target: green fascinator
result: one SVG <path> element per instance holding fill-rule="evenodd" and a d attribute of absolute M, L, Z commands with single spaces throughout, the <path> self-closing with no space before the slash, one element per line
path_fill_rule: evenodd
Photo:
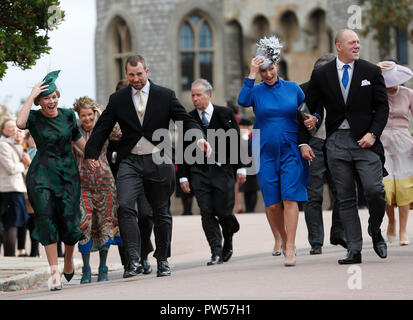
<path fill-rule="evenodd" d="M 49 89 L 46 91 L 41 93 L 39 96 L 46 96 L 56 91 L 56 86 L 55 82 L 58 77 L 60 70 L 55 70 L 57 71 L 53 71 L 47 74 L 43 81 L 45 81 L 44 85 L 49 85 L 47 89 Z"/>

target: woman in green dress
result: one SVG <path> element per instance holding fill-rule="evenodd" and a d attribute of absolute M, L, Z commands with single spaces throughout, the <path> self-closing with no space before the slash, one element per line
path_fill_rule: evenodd
<path fill-rule="evenodd" d="M 78 227 L 81 218 L 80 205 L 80 180 L 75 158 L 71 151 L 72 141 L 79 149 L 84 150 L 85 141 L 78 129 L 74 112 L 70 109 L 57 108 L 60 93 L 56 89 L 55 81 L 60 71 L 55 71 L 48 74 L 43 81 L 35 86 L 17 117 L 17 126 L 22 129 L 28 129 L 35 140 L 38 151 L 29 168 L 26 179 L 29 199 L 33 207 L 35 216 L 35 228 L 32 236 L 44 245 L 49 264 L 51 269 L 52 281 L 50 287 L 52 291 L 62 289 L 58 268 L 57 242 L 62 241 L 65 246 L 65 259 L 63 273 L 68 282 L 74 275 L 73 254 L 75 244 L 85 237 Z M 40 110 L 30 110 L 33 104 L 42 106 Z"/>

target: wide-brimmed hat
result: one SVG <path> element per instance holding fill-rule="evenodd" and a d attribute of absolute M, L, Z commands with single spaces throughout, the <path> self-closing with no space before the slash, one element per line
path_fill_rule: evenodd
<path fill-rule="evenodd" d="M 388 68 L 384 69 L 382 69 L 382 73 L 385 81 L 386 88 L 389 88 L 397 86 L 403 84 L 409 80 L 413 77 L 413 71 L 410 69 L 406 67 L 399 65 L 394 62 L 391 62 L 391 64 Z"/>

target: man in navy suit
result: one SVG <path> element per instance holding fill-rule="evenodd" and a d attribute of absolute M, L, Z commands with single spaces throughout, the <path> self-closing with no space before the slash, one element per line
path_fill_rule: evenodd
<path fill-rule="evenodd" d="M 368 204 L 370 216 L 368 230 L 369 234 L 372 238 L 374 250 L 379 257 L 387 258 L 387 246 L 381 234 L 380 228 L 385 212 L 385 194 L 382 178 L 386 173 L 384 169 L 384 151 L 380 140 L 380 136 L 386 124 L 389 111 L 386 89 L 380 68 L 373 64 L 359 58 L 360 42 L 356 33 L 351 30 L 345 29 L 338 32 L 335 42 L 338 55 L 336 59 L 313 71 L 311 78 L 306 100 L 311 112 L 323 115 L 323 105 L 326 111 L 326 150 L 328 163 L 337 189 L 340 217 L 346 234 L 348 249 L 347 255 L 338 261 L 339 264 L 361 263 L 362 236 L 360 220 L 358 214 L 356 189 L 355 184 L 355 172 L 360 177 Z M 311 159 L 311 149 L 307 144 L 300 147 L 304 158 Z M 299 143 L 309 143 L 304 139 Z"/>
<path fill-rule="evenodd" d="M 167 132 L 170 120 L 183 122 L 184 130 L 191 129 L 198 129 L 201 137 L 203 136 L 200 126 L 186 111 L 176 97 L 172 90 L 157 85 L 148 79 L 149 70 L 143 57 L 138 55 L 129 57 L 126 61 L 125 70 L 129 85 L 111 95 L 107 106 L 99 119 L 85 148 L 85 158 L 89 167 L 92 171 L 96 169 L 98 157 L 102 147 L 117 121 L 121 126 L 122 137 L 117 150 L 120 163 L 116 180 L 119 208 L 118 212 L 120 231 L 128 258 L 128 265 L 124 273 L 123 278 L 135 276 L 144 270 L 140 262 L 141 254 L 141 242 L 135 207 L 136 201 L 140 194 L 144 192 L 153 210 L 154 230 L 156 249 L 153 256 L 157 259 L 157 276 L 169 276 L 171 272 L 167 259 L 170 255 L 170 248 L 172 229 L 172 217 L 169 211 L 169 202 L 175 186 L 175 169 L 171 161 L 166 163 L 158 160 L 165 157 L 158 141 L 154 141 L 154 134 L 162 130 Z M 206 152 L 208 157 L 211 153 L 211 147 L 202 137 L 198 142 L 198 146 Z"/>

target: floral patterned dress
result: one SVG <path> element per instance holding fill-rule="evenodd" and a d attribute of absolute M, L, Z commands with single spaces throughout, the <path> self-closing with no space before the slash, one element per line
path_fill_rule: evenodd
<path fill-rule="evenodd" d="M 84 154 L 75 145 L 73 148 L 80 174 L 81 186 L 80 208 L 82 216 L 79 226 L 86 238 L 79 242 L 79 251 L 83 254 L 99 250 L 103 247 L 108 247 L 113 244 L 118 245 L 122 244 L 119 231 L 117 212 L 118 207 L 115 182 L 106 158 L 106 153 L 108 140 L 102 149 L 99 159 L 100 166 L 93 174 L 88 168 L 84 159 Z M 79 126 L 79 130 L 87 142 L 92 131 L 85 131 L 82 126 Z"/>

